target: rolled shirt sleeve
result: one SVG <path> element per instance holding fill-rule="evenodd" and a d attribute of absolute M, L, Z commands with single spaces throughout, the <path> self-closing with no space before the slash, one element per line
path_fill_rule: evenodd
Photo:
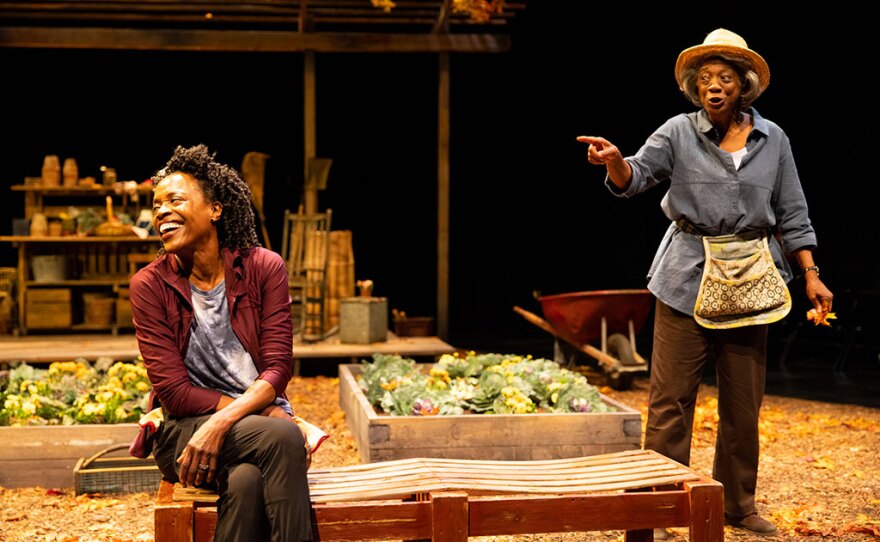
<path fill-rule="evenodd" d="M 259 378 L 268 382 L 274 387 L 277 397 L 285 397 L 285 390 L 291 378 L 292 362 L 292 325 L 290 315 L 290 299 L 286 266 L 282 258 L 275 253 L 267 250 L 260 250 L 265 258 L 261 268 L 265 274 L 261 283 L 261 291 L 262 302 L 259 351 Z"/>
<path fill-rule="evenodd" d="M 783 134 L 781 144 L 780 160 L 777 178 L 777 183 L 774 193 L 774 207 L 777 227 L 781 237 L 784 251 L 789 254 L 801 249 L 814 249 L 817 244 L 817 239 L 808 214 L 807 204 L 799 178 L 792 152 L 789 139 Z"/>
<path fill-rule="evenodd" d="M 651 135 L 639 151 L 634 156 L 625 158 L 632 170 L 632 179 L 625 190 L 620 190 L 606 174 L 605 184 L 614 195 L 621 197 L 631 197 L 649 189 L 668 178 L 672 174 L 674 161 L 674 150 L 673 139 L 676 126 L 675 119 L 671 119 Z"/>

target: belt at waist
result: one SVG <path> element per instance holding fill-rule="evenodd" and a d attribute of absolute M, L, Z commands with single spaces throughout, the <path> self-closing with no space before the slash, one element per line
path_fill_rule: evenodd
<path fill-rule="evenodd" d="M 699 237 L 712 237 L 704 232 L 688 221 L 684 219 L 680 219 L 674 222 L 677 228 L 681 231 L 685 233 Z M 752 239 L 766 235 L 770 232 L 766 229 L 756 229 L 733 233 L 728 235 L 735 235 L 740 238 L 747 239 Z"/>

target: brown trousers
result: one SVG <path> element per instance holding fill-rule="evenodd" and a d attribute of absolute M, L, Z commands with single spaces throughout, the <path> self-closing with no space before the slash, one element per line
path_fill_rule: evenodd
<path fill-rule="evenodd" d="M 220 496 L 215 542 L 298 542 L 311 540 L 311 508 L 306 471 L 306 461 L 303 434 L 295 424 L 282 419 L 251 415 L 245 417 L 235 424 L 225 438 L 219 460 L 216 488 Z M 194 433 L 210 416 L 209 415 L 180 419 L 166 419 L 157 436 L 154 449 L 154 456 L 164 477 L 171 481 L 178 481 L 180 466 L 176 461 Z"/>
<path fill-rule="evenodd" d="M 755 512 L 755 492 L 759 458 L 758 417 L 765 386 L 767 325 L 753 326 L 724 330 L 709 330 L 698 325 L 692 315 L 682 313 L 657 300 L 656 304 L 648 419 L 644 448 L 654 450 L 685 465 L 689 464 L 691 436 L 698 389 L 710 349 L 714 354 L 717 376 L 719 421 L 713 470 L 713 477 L 724 485 L 725 515 L 737 520 Z"/>

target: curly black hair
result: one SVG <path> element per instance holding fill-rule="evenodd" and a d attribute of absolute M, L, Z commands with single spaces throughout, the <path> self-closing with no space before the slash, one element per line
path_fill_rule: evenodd
<path fill-rule="evenodd" d="M 250 248 L 260 246 L 256 233 L 254 213 L 251 204 L 251 193 L 249 187 L 236 170 L 215 160 L 216 153 L 211 153 L 203 143 L 189 148 L 178 146 L 164 168 L 151 177 L 155 186 L 168 175 L 177 172 L 191 175 L 197 182 L 206 200 L 210 203 L 220 203 L 223 209 L 221 217 L 217 225 L 219 246 L 246 251 Z"/>

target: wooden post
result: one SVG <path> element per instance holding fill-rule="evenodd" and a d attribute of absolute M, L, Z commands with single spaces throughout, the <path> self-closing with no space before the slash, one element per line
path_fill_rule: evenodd
<path fill-rule="evenodd" d="M 445 340 L 448 336 L 449 290 L 449 249 L 450 185 L 449 152 L 450 128 L 450 70 L 449 53 L 443 52 L 439 54 L 438 125 L 438 196 L 437 283 L 437 335 Z"/>
<path fill-rule="evenodd" d="M 686 482 L 685 487 L 688 492 L 690 505 L 689 524 L 689 541 L 694 542 L 723 542 L 724 538 L 723 495 L 723 487 L 718 482 L 701 480 L 694 482 Z"/>
<path fill-rule="evenodd" d="M 453 491 L 431 493 L 432 511 L 432 542 L 467 542 L 469 529 L 468 502 L 467 492 Z"/>
<path fill-rule="evenodd" d="M 305 212 L 308 217 L 318 212 L 318 186 L 309 184 L 309 170 L 310 160 L 316 156 L 316 89 L 315 66 L 315 51 L 306 51 L 304 55 L 304 176 L 304 194 Z"/>

